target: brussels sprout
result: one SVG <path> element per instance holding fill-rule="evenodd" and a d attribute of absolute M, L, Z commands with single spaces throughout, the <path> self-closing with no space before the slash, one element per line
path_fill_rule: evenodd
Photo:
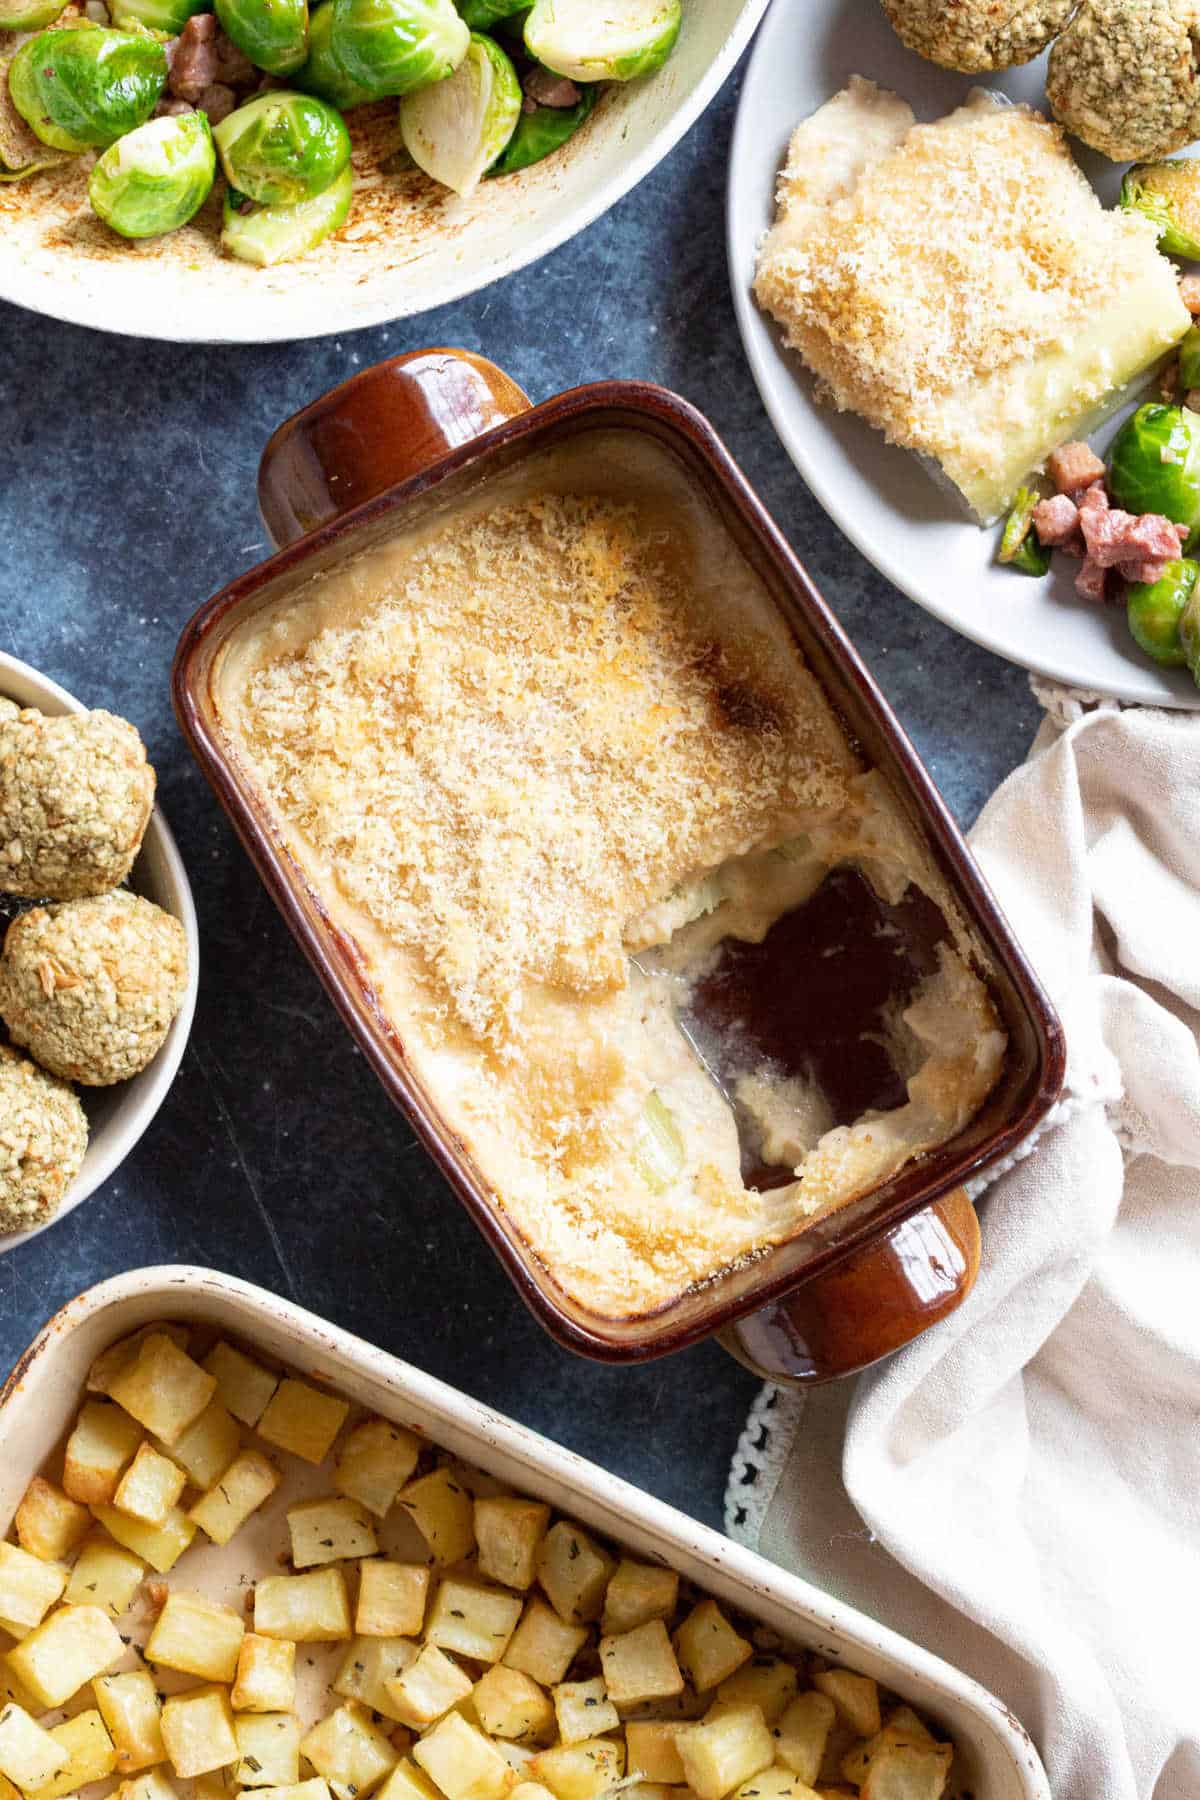
<path fill-rule="evenodd" d="M 198 12 L 209 10 L 208 0 L 106 0 L 113 24 L 119 28 L 136 23 L 151 31 L 164 33 L 168 36 L 177 36 L 192 15 Z"/>
<path fill-rule="evenodd" d="M 1178 362 L 1179 385 L 1183 390 L 1188 391 L 1200 386 L 1200 327 L 1192 325 L 1179 344 Z"/>
<path fill-rule="evenodd" d="M 581 83 L 608 79 L 622 81 L 653 73 L 666 61 L 678 38 L 682 20 L 681 0 L 607 0 L 600 6 L 593 0 L 536 0 L 525 25 L 525 43 L 530 55 L 554 72 Z"/>
<path fill-rule="evenodd" d="M 402 96 L 441 81 L 453 73 L 466 55 L 472 36 L 450 0 L 331 0 L 333 15 L 330 48 L 336 62 L 350 79 L 377 98 L 392 95 Z"/>
<path fill-rule="evenodd" d="M 1033 514 L 1040 497 L 1036 491 L 1022 486 L 1018 491 L 1006 522 L 998 554 L 998 562 L 1030 575 L 1044 575 L 1050 567 L 1051 552 L 1042 546 L 1033 527 Z"/>
<path fill-rule="evenodd" d="M 1134 514 L 1158 513 L 1194 532 L 1200 521 L 1200 416 L 1180 407 L 1150 402 L 1138 409 L 1119 431 L 1110 450 L 1109 495 L 1118 506 Z"/>
<path fill-rule="evenodd" d="M 1200 588 L 1194 588 L 1179 619 L 1178 625 L 1180 641 L 1186 664 L 1196 684 L 1200 687 Z"/>
<path fill-rule="evenodd" d="M 344 113 L 371 100 L 374 96 L 347 77 L 333 58 L 330 45 L 333 11 L 328 0 L 309 13 L 308 59 L 291 79 L 294 86 L 302 91 L 318 95 Z"/>
<path fill-rule="evenodd" d="M 322 193 L 295 206 L 258 206 L 234 189 L 225 191 L 221 244 L 232 256 L 264 268 L 304 255 L 344 223 L 349 212 L 354 184 L 349 164 Z"/>
<path fill-rule="evenodd" d="M 110 146 L 97 161 L 89 182 L 89 196 L 94 212 L 114 230 L 126 238 L 145 238 L 174 231 L 191 219 L 206 199 L 215 178 L 216 159 L 208 118 L 200 111 L 181 116 L 154 118 Z"/>
<path fill-rule="evenodd" d="M 515 131 L 505 151 L 489 172 L 494 175 L 512 174 L 529 167 L 548 156 L 561 147 L 589 117 L 596 103 L 597 89 L 593 86 L 581 89 L 581 98 L 573 108 L 555 108 L 539 105 L 531 112 L 522 111 Z"/>
<path fill-rule="evenodd" d="M 38 31 L 55 20 L 63 10 L 63 0 L 0 0 L 0 31 Z"/>
<path fill-rule="evenodd" d="M 489 32 L 498 22 L 515 14 L 529 11 L 529 0 L 457 0 L 457 11 L 472 32 Z"/>
<path fill-rule="evenodd" d="M 308 53 L 308 0 L 214 0 L 218 22 L 228 38 L 259 68 L 279 76 L 289 75 L 303 65 Z"/>
<path fill-rule="evenodd" d="M 162 46 L 148 36 L 94 27 L 43 32 L 24 44 L 9 68 L 9 89 L 14 106 L 42 142 L 67 151 L 104 148 L 144 122 L 152 112 L 166 84 L 167 66 Z"/>
<path fill-rule="evenodd" d="M 8 67 L 20 48 L 20 39 L 0 37 L 0 184 L 23 180 L 41 170 L 70 160 L 70 153 L 44 145 L 33 133 L 12 102 L 8 82 Z"/>
<path fill-rule="evenodd" d="M 501 48 L 487 36 L 473 35 L 466 56 L 452 76 L 435 86 L 404 97 L 399 105 L 402 141 L 418 167 L 462 197 L 469 196 L 509 142 L 521 114 L 522 92 L 514 67 Z"/>
<path fill-rule="evenodd" d="M 1128 172 L 1122 184 L 1120 203 L 1125 210 L 1136 211 L 1151 219 L 1159 231 L 1159 247 L 1164 253 L 1190 260 L 1200 260 L 1200 164 L 1191 160 L 1177 160 L 1135 167 Z"/>
<path fill-rule="evenodd" d="M 1139 647 L 1158 663 L 1168 666 L 1183 666 L 1188 659 L 1181 637 L 1181 619 L 1193 596 L 1200 571 L 1200 563 L 1183 558 L 1168 563 L 1161 578 L 1153 584 L 1130 583 L 1127 592 L 1127 616 L 1130 632 Z"/>
<path fill-rule="evenodd" d="M 345 122 L 335 109 L 316 96 L 280 90 L 261 93 L 220 121 L 213 134 L 228 184 L 255 202 L 269 206 L 293 206 L 322 194 L 349 162 L 352 148 Z"/>

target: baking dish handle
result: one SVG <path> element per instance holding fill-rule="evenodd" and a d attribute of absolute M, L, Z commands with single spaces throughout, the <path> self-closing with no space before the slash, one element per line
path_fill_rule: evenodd
<path fill-rule="evenodd" d="M 258 479 L 259 506 L 271 539 L 279 548 L 427 469 L 449 453 L 530 408 L 531 403 L 521 388 L 489 360 L 463 349 L 435 348 L 404 353 L 361 372 L 296 413 L 275 431 L 263 452 Z"/>
<path fill-rule="evenodd" d="M 964 1189 L 960 1187 L 776 1302 L 720 1332 L 719 1341 L 740 1362 L 765 1379 L 785 1385 L 812 1385 L 855 1373 L 904 1346 L 958 1307 L 974 1285 L 980 1262 L 980 1235 L 975 1211 Z"/>

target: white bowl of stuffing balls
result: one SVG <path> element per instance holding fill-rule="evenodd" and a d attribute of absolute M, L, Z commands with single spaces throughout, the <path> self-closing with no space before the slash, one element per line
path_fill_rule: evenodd
<path fill-rule="evenodd" d="M 128 1156 L 155 1116 L 178 1070 L 192 1020 L 197 989 L 198 932 L 189 883 L 171 832 L 154 805 L 155 775 L 136 727 L 106 711 L 89 711 L 61 687 L 0 651 L 0 1255 L 31 1237 L 87 1199 Z"/>

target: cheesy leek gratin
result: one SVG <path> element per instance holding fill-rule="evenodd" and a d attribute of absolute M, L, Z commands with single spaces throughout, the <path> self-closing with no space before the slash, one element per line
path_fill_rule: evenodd
<path fill-rule="evenodd" d="M 830 1800 L 942 1800 L 952 1776 L 953 1748 L 873 1680 L 794 1649 L 737 1618 L 663 1566 L 640 1561 L 407 1430 L 224 1340 L 170 1323 L 151 1324 L 98 1357 L 64 1451 L 28 1487 L 0 1553 L 0 1789 L 6 1800 L 62 1800 L 81 1789 L 125 1800 L 512 1800 Z"/>
<path fill-rule="evenodd" d="M 934 123 L 919 123 L 905 101 L 857 76 L 848 87 L 796 128 L 778 186 L 776 222 L 760 248 L 754 293 L 819 380 L 819 394 L 840 410 L 851 410 L 940 470 L 984 523 L 1002 514 L 1025 477 L 1066 440 L 1084 438 L 1125 399 L 1130 386 L 1181 339 L 1191 323 L 1172 265 L 1158 251 L 1156 225 L 1131 211 L 1106 211 L 1070 155 L 1061 127 L 979 89 L 964 107 Z"/>
<path fill-rule="evenodd" d="M 922 844 L 881 777 L 855 754 L 761 582 L 667 452 L 635 433 L 606 431 L 534 457 L 441 515 L 284 595 L 233 632 L 213 678 L 215 704 L 234 761 L 265 806 L 283 847 L 340 929 L 355 941 L 412 1068 L 525 1240 L 572 1299 L 605 1318 L 639 1316 L 827 1213 L 963 1128 L 996 1082 L 1005 1046 L 976 952 Z M 916 885 L 941 907 L 946 927 L 935 967 L 882 1027 L 908 1095 L 895 1109 L 835 1123 L 820 1088 L 727 1040 L 703 1050 L 685 1025 L 696 990 L 732 940 L 760 944 L 776 921 L 811 897 L 831 870 L 849 863 L 889 902 Z M 747 1184 L 743 1168 L 767 1162 L 783 1175 L 768 1192 Z"/>

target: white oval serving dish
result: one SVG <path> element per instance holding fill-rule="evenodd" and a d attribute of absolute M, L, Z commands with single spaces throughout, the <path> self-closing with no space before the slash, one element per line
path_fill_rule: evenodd
<path fill-rule="evenodd" d="M 217 1327 L 407 1428 L 414 1429 L 520 1490 L 540 1497 L 645 1557 L 660 1559 L 707 1590 L 801 1646 L 867 1673 L 927 1713 L 960 1747 L 964 1787 L 978 1800 L 1051 1800 L 1044 1772 L 1028 1737 L 1000 1701 L 952 1667 L 868 1618 L 574 1454 L 300 1308 L 230 1276 L 195 1267 L 159 1267 L 125 1273 L 90 1289 L 54 1316 L 17 1365 L 0 1398 L 0 1437 L 6 1449 L 0 1472 L 0 1535 L 7 1529 L 26 1485 L 63 1439 L 77 1410 L 89 1366 L 101 1349 L 149 1322 L 171 1319 Z"/>
<path fill-rule="evenodd" d="M 130 887 L 182 921 L 188 942 L 189 976 L 185 997 L 161 1050 L 150 1065 L 132 1080 L 107 1089 L 79 1090 L 89 1117 L 89 1144 L 81 1170 L 54 1216 L 28 1232 L 0 1234 L 0 1256 L 51 1227 L 93 1194 L 130 1154 L 158 1111 L 178 1071 L 190 1030 L 198 992 L 199 932 L 190 886 L 177 846 L 160 809 L 156 805 L 130 879 Z M 0 696 L 50 714 L 81 713 L 89 709 L 63 688 L 15 658 L 0 651 Z"/>
<path fill-rule="evenodd" d="M 348 225 L 310 256 L 263 271 L 218 252 L 219 200 L 211 198 L 193 224 L 162 238 L 131 244 L 117 238 L 92 215 L 86 194 L 91 155 L 23 182 L 0 185 L 0 297 L 58 319 L 135 336 L 185 342 L 270 342 L 321 336 L 385 322 L 460 299 L 543 256 L 590 224 L 647 175 L 703 112 L 732 70 L 765 10 L 769 0 L 685 0 L 683 31 L 669 61 L 657 75 L 607 90 L 593 117 L 562 152 L 516 177 L 483 183 L 470 200 L 461 200 L 416 174 L 384 177 L 370 172 L 372 145 L 356 149 L 357 193 Z M 529 316 L 542 323 L 542 308 L 531 292 Z"/>

